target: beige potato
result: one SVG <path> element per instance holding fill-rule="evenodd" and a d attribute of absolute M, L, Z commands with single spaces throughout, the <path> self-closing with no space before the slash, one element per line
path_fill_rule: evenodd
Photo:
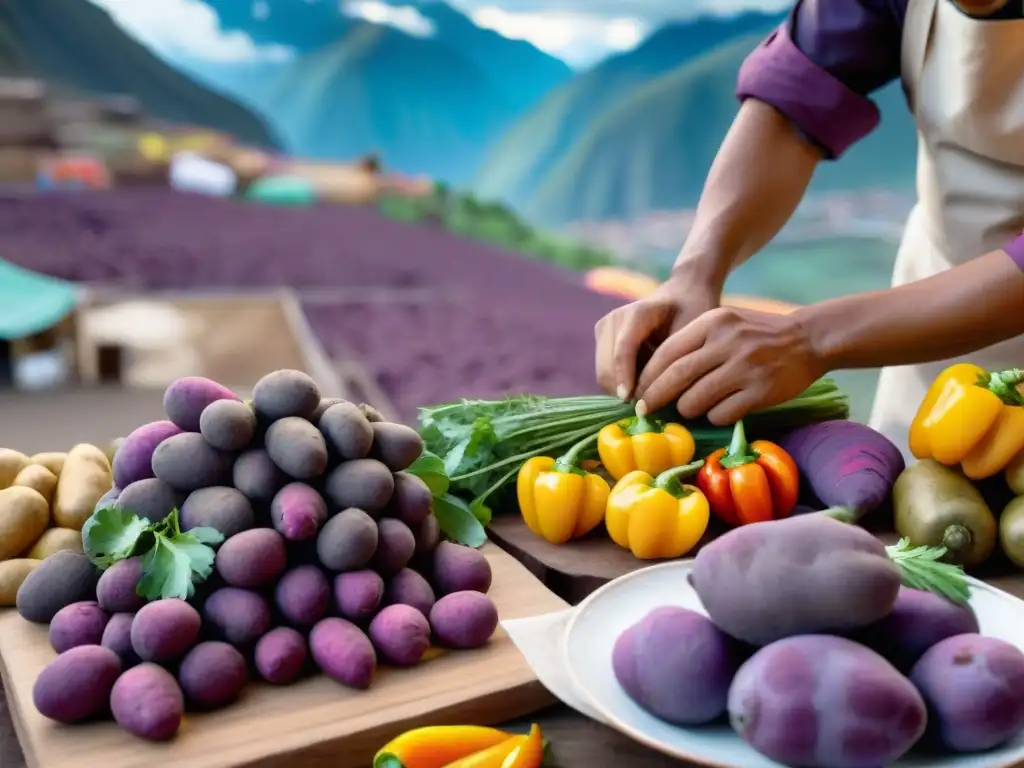
<path fill-rule="evenodd" d="M 67 452 L 45 452 L 38 453 L 30 457 L 31 463 L 41 465 L 50 470 L 55 476 L 59 476 L 67 456 Z"/>
<path fill-rule="evenodd" d="M 10 607 L 16 605 L 16 596 L 19 588 L 26 578 L 40 564 L 40 560 L 24 558 L 19 558 L 0 562 L 0 607 Z"/>
<path fill-rule="evenodd" d="M 112 475 L 110 463 L 103 450 L 93 445 L 83 443 L 75 446 L 69 451 L 58 480 L 53 506 L 53 520 L 58 527 L 80 530 L 92 513 L 99 498 L 112 487 Z"/>
<path fill-rule="evenodd" d="M 45 498 L 37 491 L 31 488 L 13 486 L 0 491 L 0 560 L 6 560 L 17 556 L 26 551 L 39 538 L 49 525 L 50 511 Z"/>
<path fill-rule="evenodd" d="M 0 448 L 0 489 L 5 489 L 11 485 L 17 475 L 27 466 L 31 463 L 30 458 L 21 452 L 5 448 Z"/>
<path fill-rule="evenodd" d="M 52 503 L 58 479 L 57 475 L 41 464 L 29 464 L 15 478 L 11 485 L 21 487 L 29 487 L 39 492 L 46 500 L 48 505 Z"/>
<path fill-rule="evenodd" d="M 120 437 L 111 441 L 111 443 L 106 447 L 105 454 L 107 457 L 109 462 L 113 463 L 114 457 L 117 452 L 125 441 L 125 437 Z"/>
<path fill-rule="evenodd" d="M 44 532 L 24 556 L 36 560 L 43 560 L 56 552 L 66 550 L 78 552 L 83 552 L 83 544 L 81 531 L 65 528 L 50 528 Z"/>

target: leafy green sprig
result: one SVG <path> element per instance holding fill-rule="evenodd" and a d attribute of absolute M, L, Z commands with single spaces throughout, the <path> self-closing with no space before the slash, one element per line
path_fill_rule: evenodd
<path fill-rule="evenodd" d="M 137 586 L 137 594 L 149 600 L 176 598 L 186 600 L 195 594 L 195 584 L 204 582 L 212 573 L 215 559 L 214 547 L 224 541 L 224 536 L 212 527 L 199 527 L 183 532 L 180 527 L 179 511 L 175 508 L 162 520 L 155 522 L 140 517 L 129 510 L 113 507 L 106 507 L 95 511 L 83 527 L 82 534 L 84 551 L 91 561 L 103 570 L 117 562 L 132 557 L 141 557 L 142 575 Z"/>
<path fill-rule="evenodd" d="M 971 591 L 961 566 L 944 562 L 940 559 L 947 554 L 946 547 L 914 546 L 908 538 L 902 538 L 897 544 L 886 547 L 887 554 L 900 570 L 902 583 L 909 588 L 932 592 L 958 605 L 965 605 L 969 602 Z"/>

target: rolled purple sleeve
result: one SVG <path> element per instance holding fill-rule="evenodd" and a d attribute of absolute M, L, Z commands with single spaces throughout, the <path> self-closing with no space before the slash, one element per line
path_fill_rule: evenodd
<path fill-rule="evenodd" d="M 1022 234 L 1008 244 L 1004 249 L 1005 251 L 1019 268 L 1024 272 L 1024 234 Z"/>
<path fill-rule="evenodd" d="M 736 91 L 738 99 L 754 98 L 769 104 L 792 121 L 805 136 L 821 147 L 826 157 L 835 158 L 874 129 L 880 120 L 879 110 L 867 95 L 898 77 L 900 72 L 900 44 L 906 0 L 800 0 L 787 20 L 747 58 L 740 70 Z"/>

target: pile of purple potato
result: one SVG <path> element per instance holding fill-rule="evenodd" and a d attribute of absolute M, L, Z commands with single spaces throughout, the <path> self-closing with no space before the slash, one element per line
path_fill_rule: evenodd
<path fill-rule="evenodd" d="M 739 527 L 699 551 L 689 578 L 708 615 L 675 606 L 659 607 L 622 633 L 614 645 L 612 663 L 615 675 L 628 697 L 652 715 L 682 727 L 701 726 L 727 717 L 736 734 L 768 758 L 794 768 L 880 768 L 914 749 L 933 755 L 982 752 L 1003 745 L 1024 731 L 1024 654 L 1012 644 L 979 634 L 978 620 L 969 606 L 955 604 L 936 594 L 902 587 L 900 572 L 881 543 L 866 531 L 817 514 Z"/>
<path fill-rule="evenodd" d="M 465 650 L 487 644 L 498 623 L 497 609 L 489 597 L 492 569 L 482 552 L 442 539 L 428 486 L 408 470 L 423 449 L 415 429 L 383 421 L 372 409 L 340 400 L 323 400 L 311 378 L 297 371 L 276 371 L 259 380 L 249 404 L 215 382 L 199 378 L 182 379 L 169 386 L 163 403 L 168 419 L 141 426 L 126 438 L 113 459 L 114 488 L 97 506 L 97 510 L 113 506 L 157 522 L 177 507 L 182 530 L 210 526 L 225 536 L 215 554 L 214 571 L 190 599 L 144 600 L 137 589 L 146 561 L 138 556 L 116 561 L 102 572 L 82 553 L 60 552 L 43 562 L 23 584 L 16 597 L 20 614 L 30 621 L 49 624 L 49 640 L 58 655 L 40 674 L 34 688 L 35 707 L 46 717 L 68 724 L 109 716 L 130 733 L 157 741 L 176 735 L 185 709 L 214 710 L 238 700 L 250 678 L 284 686 L 317 671 L 353 689 L 369 689 L 379 664 L 408 668 L 422 661 L 431 646 Z"/>

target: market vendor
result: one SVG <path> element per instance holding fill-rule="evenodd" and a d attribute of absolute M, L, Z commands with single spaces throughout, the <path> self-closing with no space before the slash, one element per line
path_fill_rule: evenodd
<path fill-rule="evenodd" d="M 708 413 L 714 423 L 730 423 L 750 411 L 789 399 L 829 370 L 883 366 L 870 423 L 906 450 L 908 426 L 930 382 L 949 359 L 964 356 L 989 370 L 1024 366 L 1024 85 L 1024 3 L 1020 0 L 801 0 L 785 23 L 748 57 L 739 74 L 737 93 L 743 103 L 710 171 L 690 233 L 668 281 L 649 297 L 612 311 L 598 323 L 596 363 L 599 384 L 623 398 L 638 398 L 638 409 L 650 411 L 674 402 L 686 418 Z M 787 315 L 718 307 L 728 273 L 767 244 L 794 213 L 820 160 L 836 159 L 877 125 L 880 114 L 868 95 L 901 77 L 919 132 L 917 202 L 907 222 L 890 289 L 852 295 L 804 307 Z"/>

